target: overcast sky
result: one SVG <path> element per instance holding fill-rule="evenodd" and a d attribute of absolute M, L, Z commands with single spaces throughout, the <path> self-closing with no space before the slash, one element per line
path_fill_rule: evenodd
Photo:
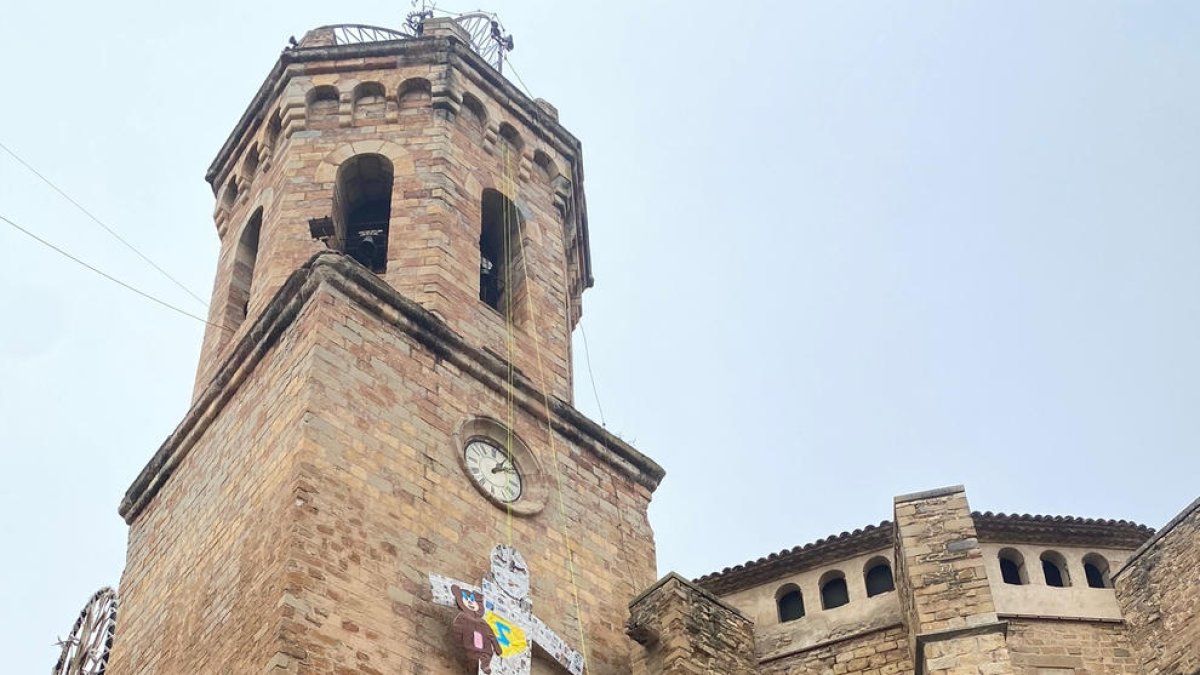
<path fill-rule="evenodd" d="M 1197 495 L 1200 383 L 1200 4 L 1193 2 L 661 2 L 498 2 L 493 6 L 516 37 L 515 70 L 583 142 L 596 287 L 585 295 L 584 322 L 606 425 L 667 467 L 652 510 L 661 569 L 694 576 L 888 517 L 895 494 L 963 482 L 974 509 L 1123 518 L 1160 526 Z M 120 496 L 186 411 L 203 326 L 120 289 L 0 223 L 0 536 L 0 645 L 9 673 L 48 672 L 80 606 L 97 587 L 118 584 L 124 560 L 126 528 L 115 512 Z M 3 9 L 1 140 L 207 300 L 218 245 L 204 171 L 290 36 L 325 23 L 401 24 L 405 2 L 147 2 L 12 2 Z M 153 271 L 1 152 L 0 213 L 138 287 L 194 313 L 205 308 Z M 577 407 L 598 418 L 577 331 Z"/>

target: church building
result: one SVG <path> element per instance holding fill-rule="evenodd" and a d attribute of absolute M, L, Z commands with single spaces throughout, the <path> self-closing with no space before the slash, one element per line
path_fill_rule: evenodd
<path fill-rule="evenodd" d="M 657 580 L 655 542 L 646 511 L 664 468 L 574 409 L 571 337 L 592 279 L 581 147 L 549 102 L 528 97 L 501 73 L 509 39 L 495 20 L 478 14 L 455 17 L 414 16 L 404 31 L 346 24 L 315 29 L 284 50 L 207 170 L 220 253 L 190 410 L 128 489 L 119 509 L 130 530 L 108 675 L 256 674 L 266 675 L 687 674 L 1195 674 L 1200 668 L 1200 502 L 1158 532 L 1128 522 L 973 513 L 960 486 L 897 497 L 890 520 L 690 580 L 672 574 Z"/>

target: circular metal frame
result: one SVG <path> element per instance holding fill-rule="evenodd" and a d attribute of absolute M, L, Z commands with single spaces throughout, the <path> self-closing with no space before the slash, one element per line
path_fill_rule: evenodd
<path fill-rule="evenodd" d="M 53 675 L 104 675 L 113 641 L 118 607 L 117 594 L 113 589 L 106 587 L 96 592 L 81 611 L 67 638 L 59 641 L 62 651 L 53 671 Z"/>

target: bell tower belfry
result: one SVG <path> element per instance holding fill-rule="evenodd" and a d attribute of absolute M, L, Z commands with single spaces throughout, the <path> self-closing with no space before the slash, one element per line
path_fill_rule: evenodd
<path fill-rule="evenodd" d="M 205 175 L 217 196 L 214 217 L 222 245 L 211 305 L 210 322 L 197 374 L 197 396 L 209 382 L 218 363 L 291 273 L 318 251 L 328 249 L 345 252 L 392 287 L 430 311 L 479 346 L 507 356 L 509 325 L 520 337 L 538 335 L 552 394 L 571 400 L 570 334 L 581 313 L 581 293 L 592 284 L 579 141 L 557 122 L 557 111 L 545 101 L 528 99 L 470 47 L 472 38 L 460 23 L 446 18 L 429 18 L 420 23 L 421 37 L 360 26 L 334 26 L 311 30 L 297 46 L 285 51 Z M 537 369 L 532 337 L 511 341 L 518 369 L 531 374 Z"/>
<path fill-rule="evenodd" d="M 571 331 L 581 315 L 581 295 L 592 283 L 579 141 L 561 126 L 551 104 L 526 97 L 501 74 L 495 52 L 479 40 L 505 38 L 497 22 L 474 31 L 468 17 L 418 19 L 405 31 L 346 25 L 317 28 L 283 52 L 208 170 L 221 248 L 191 409 L 129 488 L 119 510 L 131 529 L 110 675 L 201 673 L 470 673 L 442 596 L 431 591 L 431 578 L 491 579 L 495 550 L 519 551 L 526 596 L 538 607 L 524 658 L 534 673 L 628 673 L 632 644 L 622 631 L 629 601 L 656 578 L 654 543 L 646 511 L 663 472 L 658 465 L 572 408 Z M 569 644 L 587 664 L 563 656 Z"/>

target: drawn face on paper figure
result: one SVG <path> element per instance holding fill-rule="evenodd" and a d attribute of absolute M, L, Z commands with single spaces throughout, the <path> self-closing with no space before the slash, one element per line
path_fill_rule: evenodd
<path fill-rule="evenodd" d="M 481 595 L 473 591 L 463 589 L 457 586 L 453 586 L 452 591 L 455 595 L 456 602 L 460 610 L 472 614 L 482 616 L 483 612 L 483 604 Z"/>
<path fill-rule="evenodd" d="M 504 593 L 515 599 L 525 599 L 529 594 L 529 572 L 523 557 L 513 548 L 503 545 L 498 545 L 493 550 L 491 557 L 491 565 L 492 575 L 496 583 Z"/>

